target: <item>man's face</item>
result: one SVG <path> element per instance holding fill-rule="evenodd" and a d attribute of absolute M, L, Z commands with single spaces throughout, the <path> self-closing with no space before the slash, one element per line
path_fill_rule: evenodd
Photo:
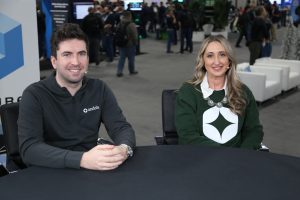
<path fill-rule="evenodd" d="M 110 11 L 108 7 L 104 7 L 104 11 L 107 15 Z"/>
<path fill-rule="evenodd" d="M 70 39 L 59 43 L 57 54 L 57 58 L 51 56 L 51 61 L 53 66 L 56 71 L 56 79 L 60 86 L 65 87 L 76 84 L 81 84 L 82 78 L 83 80 L 84 75 L 88 68 L 89 58 L 88 59 L 87 49 L 85 41 L 76 39 Z"/>

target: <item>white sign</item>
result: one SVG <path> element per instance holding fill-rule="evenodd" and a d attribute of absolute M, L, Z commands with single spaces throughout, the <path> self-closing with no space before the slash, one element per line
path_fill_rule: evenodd
<path fill-rule="evenodd" d="M 38 81 L 40 76 L 39 67 L 38 44 L 37 29 L 36 6 L 36 0 L 0 0 L 0 105 L 14 102 L 18 102 L 21 98 L 22 93 L 25 88 L 32 83 Z"/>

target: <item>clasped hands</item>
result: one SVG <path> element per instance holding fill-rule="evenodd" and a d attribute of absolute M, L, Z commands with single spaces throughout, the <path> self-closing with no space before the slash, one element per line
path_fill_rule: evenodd
<path fill-rule="evenodd" d="M 113 145 L 109 145 L 105 144 L 106 145 L 98 145 L 83 154 L 80 164 L 80 167 L 93 170 L 111 170 L 116 168 L 124 162 L 127 158 L 127 148 L 126 148 L 122 145 L 117 146 Z"/>

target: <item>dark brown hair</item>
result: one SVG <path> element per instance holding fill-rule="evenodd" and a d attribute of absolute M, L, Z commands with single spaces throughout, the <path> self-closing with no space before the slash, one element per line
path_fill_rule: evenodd
<path fill-rule="evenodd" d="M 57 55 L 57 51 L 59 48 L 59 44 L 64 41 L 74 39 L 76 39 L 84 41 L 86 44 L 87 52 L 88 50 L 89 42 L 87 37 L 78 24 L 70 23 L 66 23 L 61 26 L 52 34 L 51 43 L 51 55 L 55 57 L 56 59 Z"/>

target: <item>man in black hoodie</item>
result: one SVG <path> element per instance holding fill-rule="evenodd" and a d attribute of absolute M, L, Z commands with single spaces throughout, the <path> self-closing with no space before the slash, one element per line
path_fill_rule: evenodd
<path fill-rule="evenodd" d="M 132 156 L 132 150 L 135 146 L 135 138 L 134 131 L 123 115 L 112 92 L 106 84 L 100 80 L 90 79 L 85 76 L 87 72 L 89 60 L 88 53 L 88 39 L 78 25 L 74 24 L 64 24 L 52 35 L 52 52 L 51 61 L 53 66 L 56 71 L 48 78 L 39 82 L 32 84 L 24 90 L 20 104 L 18 126 L 19 141 L 21 157 L 28 166 L 33 165 L 57 168 L 83 168 L 95 170 L 109 170 L 117 168 L 120 165 L 130 156 Z M 104 123 L 106 129 L 115 145 L 97 145 L 98 133 L 101 123 Z"/>

